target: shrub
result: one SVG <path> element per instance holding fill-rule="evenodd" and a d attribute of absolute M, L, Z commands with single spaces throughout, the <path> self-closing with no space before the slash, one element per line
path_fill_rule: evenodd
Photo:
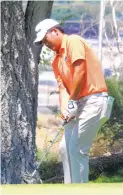
<path fill-rule="evenodd" d="M 114 77 L 106 80 L 107 85 L 108 89 L 109 95 L 113 96 L 115 99 L 114 103 L 113 108 L 112 114 L 115 116 L 119 115 L 120 114 L 118 113 L 123 113 L 123 82 L 122 80 L 120 81 L 119 82 L 115 76 Z M 119 117 L 121 116 L 117 116 Z"/>
<path fill-rule="evenodd" d="M 39 170 L 40 176 L 43 181 L 43 183 L 62 183 L 63 181 L 63 171 L 61 162 L 59 162 L 59 158 L 58 154 L 52 152 L 52 153 L 50 152 L 41 164 Z M 43 153 L 40 149 L 40 151 L 37 151 L 37 158 L 38 162 L 40 160 L 42 155 L 43 155 L 45 151 Z"/>
<path fill-rule="evenodd" d="M 113 96 L 115 98 L 113 107 L 112 112 L 112 114 L 110 119 L 107 123 L 103 125 L 99 132 L 98 132 L 96 141 L 95 142 L 99 143 L 100 138 L 101 139 L 105 140 L 105 148 L 107 148 L 107 153 L 108 151 L 113 152 L 117 152 L 122 151 L 123 141 L 123 104 L 123 80 L 118 81 L 115 76 L 111 79 L 107 79 L 106 81 L 109 93 L 109 95 Z"/>

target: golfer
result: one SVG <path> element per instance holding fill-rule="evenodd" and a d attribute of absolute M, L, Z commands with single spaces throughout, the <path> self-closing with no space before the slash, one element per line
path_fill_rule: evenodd
<path fill-rule="evenodd" d="M 64 171 L 64 183 L 88 183 L 89 167 L 89 151 L 98 131 L 102 124 L 101 120 L 104 118 L 104 113 L 103 108 L 106 106 L 108 97 L 106 85 L 100 62 L 94 51 L 83 38 L 79 36 L 74 34 L 70 35 L 65 34 L 63 30 L 58 22 L 52 19 L 45 19 L 38 24 L 35 29 L 37 34 L 34 44 L 37 46 L 45 45 L 52 50 L 56 52 L 56 55 L 52 65 L 56 80 L 57 80 L 60 94 L 59 93 L 61 115 L 63 119 L 66 119 L 68 123 L 65 125 L 63 138 L 62 138 L 59 149 Z"/>

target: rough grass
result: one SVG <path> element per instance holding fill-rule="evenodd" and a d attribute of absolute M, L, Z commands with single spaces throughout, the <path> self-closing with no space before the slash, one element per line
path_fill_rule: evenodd
<path fill-rule="evenodd" d="M 43 183 L 63 183 L 63 171 L 62 164 L 60 161 L 58 154 L 54 153 L 49 153 L 43 162 L 41 163 L 39 171 L 41 179 L 43 180 Z M 111 169 L 104 170 L 104 171 L 100 173 L 96 170 L 94 169 L 90 169 L 89 172 L 89 183 L 123 183 L 123 166 L 119 166 L 121 167 L 114 167 L 114 168 L 110 170 Z M 41 150 L 37 152 L 37 160 L 41 160 L 40 159 L 44 151 Z"/>
<path fill-rule="evenodd" d="M 60 120 L 54 116 L 52 115 L 40 115 L 38 116 L 36 133 L 37 156 L 37 160 L 39 161 L 44 153 L 51 143 L 51 142 L 59 129 L 60 124 Z M 42 163 L 40 167 L 40 176 L 44 183 L 63 183 L 63 171 L 59 156 L 59 152 L 58 147 L 59 149 L 59 143 L 62 137 L 63 133 L 63 131 L 61 131 L 61 133 L 58 138 L 58 139 L 55 144 L 51 148 L 49 153 L 46 157 Z M 116 170 L 107 170 L 104 172 L 99 173 L 97 170 L 90 170 L 89 177 L 90 183 L 112 183 L 123 182 L 123 168 L 121 167 L 116 167 Z M 110 149 L 108 140 L 102 135 L 99 135 L 95 140 L 91 148 L 90 152 L 90 156 L 95 156 L 110 155 Z"/>
<path fill-rule="evenodd" d="M 118 175 L 114 176 L 107 177 L 105 176 L 101 176 L 92 182 L 91 180 L 90 183 L 123 183 L 123 175 L 122 177 Z"/>
<path fill-rule="evenodd" d="M 53 115 L 45 115 L 41 114 L 43 115 L 38 115 L 37 125 L 36 132 L 36 145 L 38 150 L 43 150 L 45 151 L 50 145 L 56 134 L 59 129 L 60 125 L 60 119 L 56 117 Z M 58 138 L 52 147 L 50 151 L 53 153 L 53 152 L 58 154 L 58 149 L 59 143 L 62 137 L 63 133 L 63 131 L 60 132 L 62 133 L 60 133 Z"/>
<path fill-rule="evenodd" d="M 92 183 L 123 183 L 123 168 L 118 168 L 120 169 L 116 170 L 117 171 L 112 174 L 111 173 L 108 175 L 102 175 L 100 176 L 96 179 L 92 181 L 89 182 Z"/>
<path fill-rule="evenodd" d="M 46 150 L 49 146 L 54 138 L 56 134 L 59 129 L 61 121 L 60 118 L 59 118 L 54 115 L 50 115 L 52 114 L 46 115 L 41 114 L 39 115 L 38 116 L 36 132 L 36 145 L 38 150 Z M 114 152 L 118 152 L 122 150 L 121 144 L 118 141 L 114 142 L 114 145 L 110 146 L 110 140 L 109 138 L 110 136 L 107 131 L 106 137 L 105 134 L 98 134 L 95 140 L 92 145 L 90 152 L 90 156 L 97 156 L 95 157 L 106 155 L 110 155 L 110 153 Z M 50 148 L 51 153 L 55 153 L 58 154 L 59 152 L 59 144 L 61 140 L 63 133 L 63 131 L 61 131 L 57 140 L 56 139 L 56 143 L 54 143 L 51 149 Z"/>

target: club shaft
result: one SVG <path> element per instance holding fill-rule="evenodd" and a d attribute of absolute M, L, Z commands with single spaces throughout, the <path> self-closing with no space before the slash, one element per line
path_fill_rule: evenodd
<path fill-rule="evenodd" d="M 55 142 L 61 131 L 64 126 L 67 122 L 68 121 L 64 120 L 60 128 L 60 129 L 55 136 L 55 138 L 53 140 L 51 144 L 47 149 L 43 155 L 37 167 L 32 174 L 32 176 L 34 176 L 37 170 L 40 166 L 43 161 L 48 153 L 49 153 L 50 149 Z"/>

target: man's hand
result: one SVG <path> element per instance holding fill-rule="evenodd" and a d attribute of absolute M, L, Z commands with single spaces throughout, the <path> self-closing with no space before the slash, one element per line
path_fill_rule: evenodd
<path fill-rule="evenodd" d="M 67 121 L 68 122 L 76 116 L 78 110 L 78 106 L 77 101 L 73 100 L 69 100 L 67 106 L 67 108 L 64 113 L 63 112 L 64 117 Z"/>

